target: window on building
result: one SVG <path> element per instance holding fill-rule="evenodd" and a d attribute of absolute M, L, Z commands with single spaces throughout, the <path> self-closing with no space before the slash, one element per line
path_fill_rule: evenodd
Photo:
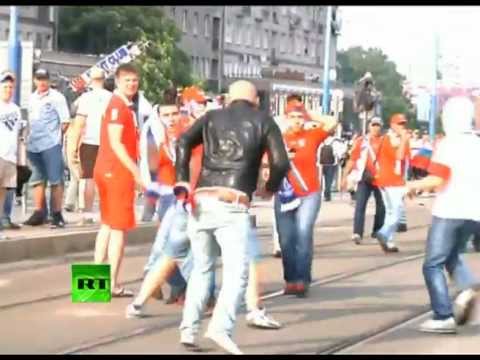
<path fill-rule="evenodd" d="M 210 35 L 210 17 L 209 15 L 205 15 L 204 22 L 204 35 L 205 37 L 209 37 Z"/>
<path fill-rule="evenodd" d="M 238 17 L 237 17 L 235 29 L 235 33 L 236 39 L 235 43 L 239 45 L 242 43 L 242 34 L 244 34 L 244 32 L 242 28 L 242 23 L 240 18 Z"/>
<path fill-rule="evenodd" d="M 288 9 L 287 11 L 287 6 L 281 6 L 281 14 L 285 16 L 286 14 L 287 16 Z"/>
<path fill-rule="evenodd" d="M 233 24 L 231 19 L 227 19 L 225 26 L 225 41 L 228 43 L 232 43 L 233 41 Z"/>
<path fill-rule="evenodd" d="M 185 34 L 187 32 L 188 22 L 188 10 L 183 10 L 182 25 L 182 30 Z"/>
<path fill-rule="evenodd" d="M 40 33 L 36 33 L 35 38 L 35 48 L 41 49 L 42 47 L 42 42 L 41 35 Z"/>
<path fill-rule="evenodd" d="M 285 33 L 283 33 L 282 35 L 281 33 L 280 44 L 280 51 L 281 53 L 285 53 L 287 49 L 286 50 L 287 44 L 287 38 Z"/>
<path fill-rule="evenodd" d="M 301 56 L 303 47 L 302 43 L 302 39 L 299 37 L 298 36 L 296 43 L 297 47 L 296 45 L 296 54 Z"/>
<path fill-rule="evenodd" d="M 268 29 L 265 29 L 263 35 L 263 47 L 264 49 L 268 49 L 269 47 L 269 33 Z"/>
<path fill-rule="evenodd" d="M 176 9 L 173 5 L 170 9 L 170 10 L 171 15 L 174 19 L 176 15 Z"/>
<path fill-rule="evenodd" d="M 53 6 L 49 6 L 49 22 L 53 23 L 54 21 L 55 23 L 55 7 Z"/>
<path fill-rule="evenodd" d="M 259 21 L 256 21 L 255 31 L 254 40 L 254 44 L 257 49 L 261 48 L 262 42 L 262 38 L 260 34 L 262 34 L 262 32 L 261 25 Z"/>
<path fill-rule="evenodd" d="M 248 46 L 249 48 L 252 44 L 252 30 L 251 26 L 247 26 L 246 28 L 245 35 L 245 39 L 244 44 Z"/>
<path fill-rule="evenodd" d="M 6 29 L 5 32 L 5 39 L 8 40 L 9 36 L 9 29 Z"/>
<path fill-rule="evenodd" d="M 205 61 L 205 78 L 208 79 L 210 78 L 210 59 L 206 58 Z"/>
<path fill-rule="evenodd" d="M 193 30 L 193 34 L 194 36 L 198 35 L 199 21 L 199 16 L 197 12 L 194 13 Z"/>
<path fill-rule="evenodd" d="M 52 36 L 49 34 L 47 34 L 46 37 L 46 46 L 49 50 L 50 49 L 53 47 L 52 44 Z"/>
<path fill-rule="evenodd" d="M 26 35 L 26 39 L 27 41 L 32 40 L 32 32 L 27 32 Z"/>
<path fill-rule="evenodd" d="M 313 58 L 315 58 L 316 54 L 316 39 L 314 38 L 312 38 L 311 45 L 310 56 Z"/>
<path fill-rule="evenodd" d="M 306 36 L 303 43 L 304 51 L 304 56 L 309 56 L 309 41 L 307 37 Z"/>
<path fill-rule="evenodd" d="M 289 47 L 288 52 L 292 54 L 295 52 L 295 39 L 293 33 L 289 35 Z"/>
<path fill-rule="evenodd" d="M 272 17 L 274 25 L 275 24 L 279 24 L 277 13 L 276 11 L 273 11 Z"/>

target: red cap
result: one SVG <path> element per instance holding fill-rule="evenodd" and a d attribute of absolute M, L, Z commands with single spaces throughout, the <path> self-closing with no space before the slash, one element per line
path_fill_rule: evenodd
<path fill-rule="evenodd" d="M 181 98 L 183 103 L 186 104 L 192 101 L 199 103 L 204 103 L 208 100 L 207 99 L 204 94 L 203 91 L 195 86 L 191 86 L 184 89 L 182 93 Z"/>
<path fill-rule="evenodd" d="M 404 114 L 398 113 L 394 114 L 393 114 L 390 119 L 390 124 L 406 124 L 408 121 Z"/>

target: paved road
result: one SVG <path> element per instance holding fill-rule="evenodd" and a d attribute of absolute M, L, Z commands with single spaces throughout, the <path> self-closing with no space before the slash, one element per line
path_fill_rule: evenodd
<path fill-rule="evenodd" d="M 271 354 L 282 353 L 437 353 L 442 352 L 479 353 L 478 347 L 473 339 L 478 337 L 480 326 L 474 324 L 464 328 L 458 336 L 432 336 L 416 332 L 415 327 L 428 310 L 426 293 L 421 272 L 422 255 L 429 217 L 429 200 L 425 200 L 426 206 L 422 206 L 417 202 L 410 202 L 408 206 L 409 232 L 399 235 L 400 254 L 384 255 L 377 244 L 372 241 L 358 247 L 350 241 L 352 208 L 347 200 L 337 199 L 333 202 L 323 204 L 315 233 L 315 253 L 313 267 L 314 282 L 309 298 L 303 299 L 280 295 L 283 284 L 280 259 L 271 258 L 271 210 L 265 202 L 253 209 L 256 214 L 264 259 L 265 287 L 265 303 L 270 313 L 285 325 L 280 331 L 268 331 L 247 328 L 244 319 L 244 314 L 240 314 L 235 339 L 245 353 Z M 70 300 L 70 280 L 69 263 L 91 258 L 91 253 L 72 255 L 60 261 L 25 262 L 18 269 L 14 263 L 0 266 L 0 317 L 6 326 L 0 327 L 0 353 L 143 353 L 158 354 L 185 353 L 178 343 L 178 327 L 181 316 L 181 308 L 152 300 L 148 305 L 149 317 L 142 319 L 125 319 L 124 311 L 129 299 L 116 299 L 108 304 L 72 304 Z M 128 248 L 122 276 L 133 289 L 138 290 L 143 266 L 150 246 Z M 467 254 L 467 260 L 480 274 L 479 254 Z M 222 353 L 206 341 L 201 342 L 209 353 L 218 354 Z M 368 210 L 367 230 L 371 225 L 371 209 Z M 222 266 L 219 262 L 219 280 Z"/>

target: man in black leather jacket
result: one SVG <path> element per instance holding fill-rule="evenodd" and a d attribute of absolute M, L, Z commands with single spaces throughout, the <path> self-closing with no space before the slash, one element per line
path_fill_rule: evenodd
<path fill-rule="evenodd" d="M 187 291 L 181 328 L 181 344 L 190 348 L 197 347 L 195 337 L 199 330 L 204 307 L 208 299 L 209 273 L 213 271 L 219 245 L 221 250 L 223 267 L 223 279 L 228 279 L 223 284 L 206 336 L 230 353 L 240 354 L 241 352 L 231 338 L 239 305 L 245 294 L 247 283 L 250 256 L 248 246 L 249 219 L 248 210 L 253 193 L 256 189 L 262 155 L 266 152 L 269 160 L 270 176 L 260 193 L 266 197 L 277 191 L 281 181 L 288 171 L 289 163 L 280 130 L 271 117 L 255 108 L 257 97 L 255 86 L 247 81 L 237 81 L 230 86 L 229 93 L 230 105 L 224 109 L 210 111 L 193 125 L 180 139 L 177 149 L 176 166 L 177 179 L 176 192 L 191 191 L 189 183 L 190 177 L 189 166 L 192 149 L 203 143 L 203 154 L 201 174 L 193 196 L 194 206 L 189 222 L 191 245 L 194 261 L 194 266 Z"/>

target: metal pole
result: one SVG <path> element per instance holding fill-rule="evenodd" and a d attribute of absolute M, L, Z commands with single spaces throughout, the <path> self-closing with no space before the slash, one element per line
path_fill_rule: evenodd
<path fill-rule="evenodd" d="M 21 77 L 21 47 L 20 40 L 18 34 L 18 11 L 17 6 L 10 6 L 10 22 L 9 41 L 8 45 L 9 49 L 9 67 L 11 71 L 15 74 L 16 78 L 16 86 L 14 96 L 14 102 L 20 106 Z"/>
<path fill-rule="evenodd" d="M 327 114 L 328 116 L 329 110 L 329 68 L 330 52 L 331 30 L 332 10 L 332 6 L 328 6 L 327 9 L 326 27 L 324 32 L 325 34 L 324 62 L 323 73 L 323 87 L 322 110 L 323 114 Z"/>
<path fill-rule="evenodd" d="M 225 29 L 226 7 L 227 6 L 222 6 L 221 18 L 220 35 L 219 53 L 218 60 L 219 58 L 218 65 L 218 71 L 217 75 L 218 79 L 217 84 L 218 88 L 217 88 L 219 95 L 222 91 L 223 86 L 224 66 L 224 57 Z"/>
<path fill-rule="evenodd" d="M 437 109 L 437 84 L 438 62 L 438 35 L 439 34 L 435 33 L 434 38 L 434 49 L 433 53 L 434 59 L 433 57 L 434 65 L 433 63 L 432 83 L 431 106 L 430 110 L 429 133 L 431 139 L 433 142 L 435 135 L 435 126 Z"/>

